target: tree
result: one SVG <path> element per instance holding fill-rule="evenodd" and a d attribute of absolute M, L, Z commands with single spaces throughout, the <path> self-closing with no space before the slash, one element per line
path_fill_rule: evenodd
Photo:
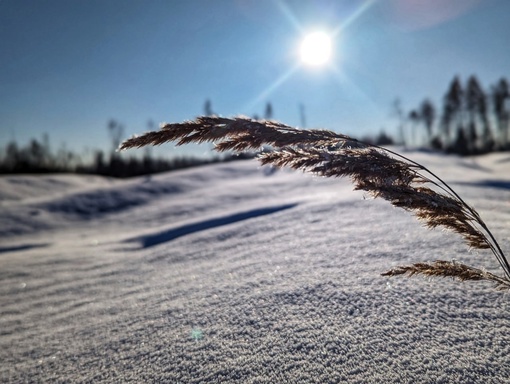
<path fill-rule="evenodd" d="M 15 141 L 11 141 L 7 146 L 5 152 L 5 156 L 4 163 L 8 171 L 15 172 L 19 170 L 23 157 L 20 149 Z"/>
<path fill-rule="evenodd" d="M 462 114 L 463 100 L 463 94 L 464 94 L 460 80 L 458 76 L 455 76 L 450 85 L 444 98 L 443 111 L 441 119 L 441 128 L 444 138 L 444 145 L 447 149 L 451 143 L 451 135 L 455 128 L 459 130 L 463 129 L 463 118 Z"/>
<path fill-rule="evenodd" d="M 35 139 L 31 139 L 29 149 L 29 160 L 31 164 L 31 166 L 37 170 L 39 170 L 43 167 L 45 160 L 45 155 L 43 146 Z"/>
<path fill-rule="evenodd" d="M 300 119 L 301 124 L 301 128 L 305 128 L 306 126 L 306 119 L 305 108 L 304 104 L 300 103 L 299 105 Z"/>
<path fill-rule="evenodd" d="M 470 152 L 474 152 L 477 146 L 476 143 L 478 137 L 477 130 L 477 121 L 479 100 L 482 92 L 478 81 L 476 77 L 472 75 L 468 79 L 465 96 L 466 102 L 465 104 L 468 117 L 467 129 L 467 133 L 466 138 L 470 151 Z"/>
<path fill-rule="evenodd" d="M 421 117 L 420 116 L 419 112 L 416 110 L 411 110 L 409 113 L 408 117 L 411 122 L 411 132 L 410 143 L 411 145 L 415 145 L 417 144 L 416 139 L 416 130 Z"/>
<path fill-rule="evenodd" d="M 378 135 L 375 140 L 375 144 L 379 146 L 384 146 L 393 145 L 394 143 L 393 139 L 382 129 Z"/>
<path fill-rule="evenodd" d="M 110 155 L 109 172 L 110 175 L 116 177 L 123 177 L 125 170 L 125 164 L 117 151 L 117 150 L 124 135 L 124 129 L 123 125 L 112 119 L 108 123 L 108 128 L 112 144 L 112 150 Z"/>
<path fill-rule="evenodd" d="M 103 151 L 99 150 L 97 150 L 94 154 L 94 165 L 93 163 L 94 168 L 94 172 L 98 174 L 103 175 L 106 173 L 106 168 L 104 159 L 104 155 Z"/>
<path fill-rule="evenodd" d="M 463 154 L 472 154 L 477 152 L 478 146 L 477 148 L 478 134 L 475 122 L 471 121 L 467 123 L 466 131 L 463 137 L 464 137 L 465 143 L 466 148 Z"/>
<path fill-rule="evenodd" d="M 492 89 L 491 95 L 492 99 L 492 104 L 499 135 L 499 146 L 502 148 L 506 148 L 509 143 L 509 129 L 510 111 L 507 110 L 506 105 L 510 98 L 510 94 L 509 85 L 506 79 L 502 78 Z"/>
<path fill-rule="evenodd" d="M 150 174 L 154 172 L 154 162 L 152 156 L 152 152 L 151 147 L 146 147 L 144 151 L 142 162 L 142 168 L 144 169 L 141 171 L 145 174 Z M 149 119 L 147 123 L 148 130 L 150 131 L 154 130 L 155 124 L 153 120 Z"/>
<path fill-rule="evenodd" d="M 206 99 L 205 103 L 204 104 L 204 115 L 207 116 L 211 116 L 215 115 L 215 114 L 212 109 L 212 104 L 210 100 L 211 99 Z"/>
<path fill-rule="evenodd" d="M 400 99 L 396 98 L 398 99 L 395 99 L 392 105 L 392 113 L 397 117 L 399 124 L 398 129 L 400 142 L 405 148 L 406 144 L 406 143 L 404 131 L 404 120 L 405 120 L 403 111 Z"/>
<path fill-rule="evenodd" d="M 116 153 L 116 151 L 120 144 L 123 138 L 124 134 L 124 127 L 114 119 L 110 119 L 108 123 L 108 129 L 110 136 L 112 144 L 112 153 Z"/>
<path fill-rule="evenodd" d="M 466 137 L 465 131 L 461 127 L 457 130 L 457 134 L 455 139 L 450 149 L 452 151 L 455 153 L 462 155 L 467 155 L 471 152 L 469 152 L 468 143 Z"/>
<path fill-rule="evenodd" d="M 486 152 L 491 150 L 494 143 L 487 112 L 487 97 L 480 84 L 476 76 L 472 75 L 468 80 L 465 96 L 465 104 L 468 116 L 468 129 L 467 140 L 472 153 L 478 149 L 477 143 L 479 135 L 481 138 L 481 151 Z M 481 135 L 478 134 L 481 130 Z M 479 125 L 481 129 L 478 128 Z"/>
<path fill-rule="evenodd" d="M 436 113 L 435 108 L 433 104 L 429 99 L 425 99 L 421 104 L 419 108 L 419 113 L 424 124 L 427 134 L 429 144 L 432 142 L 432 137 L 433 133 L 432 130 L 434 122 L 436 117 Z"/>
<path fill-rule="evenodd" d="M 269 101 L 266 105 L 264 116 L 265 119 L 267 120 L 271 120 L 273 117 L 273 110 L 272 106 L 270 102 Z"/>
<path fill-rule="evenodd" d="M 478 102 L 478 113 L 481 120 L 482 128 L 482 152 L 488 152 L 494 150 L 495 142 L 490 124 L 489 116 L 488 115 L 487 96 L 480 86 L 481 93 Z"/>

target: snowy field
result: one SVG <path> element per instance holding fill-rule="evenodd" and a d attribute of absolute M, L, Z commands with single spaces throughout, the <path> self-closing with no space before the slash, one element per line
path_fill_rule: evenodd
<path fill-rule="evenodd" d="M 488 252 L 469 251 L 458 236 L 438 230 L 426 231 L 413 217 L 383 201 L 366 199 L 362 192 L 353 192 L 348 180 L 320 178 L 305 174 L 260 167 L 256 161 L 240 161 L 124 181 L 88 176 L 3 176 L 0 180 L 0 383 L 42 382 L 241 383 L 510 383 L 510 294 L 494 291 L 489 283 L 460 283 L 445 279 L 385 278 L 379 274 L 396 265 L 439 259 L 455 259 L 501 274 L 495 258 Z M 476 207 L 505 251 L 510 254 L 510 154 L 495 154 L 474 158 L 457 158 L 416 152 L 407 154 L 445 178 L 467 202 Z"/>

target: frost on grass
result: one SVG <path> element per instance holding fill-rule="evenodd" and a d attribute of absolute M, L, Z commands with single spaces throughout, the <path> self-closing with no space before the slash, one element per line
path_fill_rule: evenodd
<path fill-rule="evenodd" d="M 403 275 L 405 270 L 409 275 L 422 274 L 430 276 L 457 277 L 461 280 L 489 280 L 497 283 L 498 289 L 510 289 L 510 265 L 494 236 L 476 210 L 467 204 L 452 188 L 434 173 L 422 165 L 389 149 L 367 144 L 344 135 L 325 130 L 311 130 L 297 129 L 275 121 L 261 121 L 244 118 L 200 117 L 193 121 L 163 125 L 159 131 L 149 132 L 129 139 L 122 143 L 119 149 L 123 150 L 151 145 L 160 145 L 167 142 L 175 142 L 179 145 L 194 143 L 213 142 L 217 151 L 235 151 L 258 150 L 269 145 L 273 150 L 259 154 L 260 163 L 301 170 L 326 177 L 348 177 L 356 190 L 361 190 L 376 198 L 387 200 L 393 205 L 412 213 L 429 228 L 443 227 L 462 236 L 469 247 L 476 249 L 490 249 L 504 271 L 503 278 L 487 273 L 478 273 L 479 269 L 446 261 L 439 261 L 426 267 L 421 263 L 394 269 L 384 274 L 388 276 Z"/>

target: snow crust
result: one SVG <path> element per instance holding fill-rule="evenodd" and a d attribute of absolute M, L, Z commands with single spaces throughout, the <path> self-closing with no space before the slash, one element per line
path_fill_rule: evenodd
<path fill-rule="evenodd" d="M 84 176 L 5 176 L 0 181 L 0 382 L 28 382 L 309 383 L 509 383 L 510 371 L 510 295 L 494 291 L 489 284 L 418 278 L 384 278 L 379 274 L 394 266 L 413 262 L 454 259 L 501 273 L 495 258 L 488 252 L 469 251 L 458 236 L 438 230 L 426 231 L 413 217 L 383 201 L 365 199 L 362 192 L 353 192 L 348 180 L 319 178 L 297 172 L 263 169 L 254 161 L 238 161 L 126 181 Z M 510 252 L 510 155 L 498 154 L 463 159 L 422 152 L 405 153 L 447 180 L 467 202 L 476 207 L 506 252 Z"/>

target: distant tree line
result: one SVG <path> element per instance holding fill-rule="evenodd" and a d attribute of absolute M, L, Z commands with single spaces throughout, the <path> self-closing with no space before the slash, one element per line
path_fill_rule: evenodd
<path fill-rule="evenodd" d="M 33 173 L 64 172 L 74 165 L 79 163 L 79 159 L 76 155 L 69 151 L 64 146 L 55 153 L 50 150 L 49 138 L 47 134 L 44 134 L 41 142 L 33 138 L 26 146 L 21 147 L 13 140 L 3 148 L 0 164 L 0 173 L 25 173 L 29 172 Z"/>
<path fill-rule="evenodd" d="M 91 158 L 84 162 L 81 156 L 67 149 L 64 144 L 56 153 L 51 150 L 48 134 L 44 134 L 42 140 L 32 139 L 26 146 L 20 146 L 14 140 L 7 144 L 4 148 L 0 148 L 0 174 L 10 174 L 31 173 L 35 174 L 46 173 L 82 173 L 124 178 L 152 174 L 186 168 L 213 163 L 253 158 L 254 153 L 235 154 L 227 153 L 222 156 L 197 157 L 191 156 L 178 156 L 170 158 L 155 158 L 150 148 L 146 148 L 142 156 L 127 156 L 116 151 L 123 139 L 125 131 L 124 126 L 112 118 L 107 124 L 107 128 L 111 143 L 111 151 L 95 150 Z M 204 105 L 204 115 L 209 116 L 215 115 L 211 101 L 207 99 Z M 268 102 L 265 108 L 264 118 L 271 119 L 273 115 L 272 105 Z M 148 126 L 149 130 L 154 130 L 154 123 L 149 119 Z M 259 118 L 255 114 L 253 118 Z"/>
<path fill-rule="evenodd" d="M 392 107 L 399 122 L 399 141 L 405 146 L 427 146 L 450 153 L 465 155 L 480 154 L 498 150 L 510 150 L 510 87 L 507 79 L 502 78 L 486 92 L 475 75 L 471 75 L 464 85 L 458 76 L 453 78 L 443 98 L 441 106 L 437 107 L 428 99 L 423 100 L 419 106 L 406 113 L 397 99 Z M 228 154 L 222 157 L 199 158 L 190 156 L 184 156 L 167 159 L 154 157 L 150 149 L 146 149 L 142 157 L 136 157 L 118 153 L 116 149 L 124 138 L 124 126 L 112 119 L 108 122 L 107 127 L 112 146 L 110 152 L 96 150 L 89 162 L 83 162 L 81 157 L 63 146 L 55 152 L 51 150 L 48 134 L 44 134 L 42 140 L 32 139 L 26 146 L 20 146 L 13 140 L 0 150 L 0 174 L 72 172 L 94 174 L 116 177 L 131 177 L 180 169 L 209 163 L 227 161 L 242 158 L 251 158 L 254 154 L 234 155 Z M 364 137 L 364 141 L 380 145 L 391 145 L 395 141 L 382 130 L 376 138 Z M 263 115 L 265 119 L 273 119 L 273 105 L 267 102 Z M 204 105 L 204 115 L 214 115 L 211 102 L 208 98 Z M 299 110 L 303 127 L 307 124 L 302 103 Z M 148 124 L 150 130 L 154 129 L 154 125 L 150 120 Z M 256 113 L 252 118 L 259 119 Z"/>
<path fill-rule="evenodd" d="M 187 168 L 200 165 L 254 157 L 248 153 L 240 156 L 227 154 L 228 155 L 203 158 L 188 156 L 177 156 L 169 159 L 153 157 L 150 151 L 146 151 L 142 157 L 126 156 L 115 153 L 106 153 L 101 150 L 95 151 L 92 161 L 86 162 L 82 161 L 81 156 L 63 148 L 53 153 L 43 142 L 33 138 L 26 146 L 20 146 L 14 141 L 7 144 L 1 152 L 0 157 L 0 174 L 18 174 L 71 173 L 94 174 L 121 178 L 145 175 Z"/>
<path fill-rule="evenodd" d="M 462 155 L 480 154 L 498 150 L 510 150 L 510 88 L 507 80 L 503 77 L 486 92 L 476 76 L 472 74 L 464 84 L 458 76 L 453 78 L 443 98 L 441 107 L 436 108 L 430 100 L 426 99 L 416 108 L 405 114 L 397 100 L 394 105 L 394 109 L 399 121 L 399 131 L 400 139 L 404 145 L 418 146 L 424 144 L 449 153 L 454 153 Z"/>
<path fill-rule="evenodd" d="M 42 140 L 32 139 L 26 146 L 20 146 L 14 141 L 7 144 L 0 153 L 0 174 L 22 174 L 30 173 L 34 174 L 49 173 L 72 173 L 95 174 L 123 178 L 152 174 L 212 163 L 223 162 L 239 159 L 252 158 L 252 154 L 235 155 L 229 154 L 205 158 L 189 156 L 180 156 L 169 159 L 154 157 L 150 149 L 146 149 L 142 157 L 127 156 L 116 151 L 123 138 L 125 128 L 115 120 L 110 120 L 107 126 L 112 145 L 110 153 L 99 150 L 95 150 L 91 160 L 84 162 L 81 157 L 69 150 L 64 146 L 55 152 L 51 151 L 49 136 L 45 133 Z"/>

